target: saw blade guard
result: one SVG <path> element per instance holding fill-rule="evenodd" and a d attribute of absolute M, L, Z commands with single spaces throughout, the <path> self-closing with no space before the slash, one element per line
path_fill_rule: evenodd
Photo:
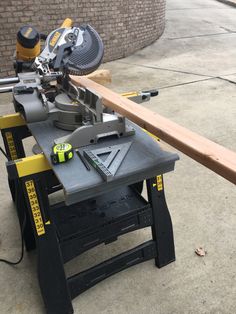
<path fill-rule="evenodd" d="M 79 28 L 83 30 L 83 40 L 82 44 L 74 48 L 71 54 L 69 55 L 65 65 L 65 69 L 66 73 L 74 75 L 86 75 L 96 70 L 99 66 L 101 64 L 104 52 L 104 48 L 103 43 L 98 33 L 89 25 L 84 25 Z"/>
<path fill-rule="evenodd" d="M 34 68 L 44 75 L 45 75 L 51 71 L 59 71 L 66 74 L 79 75 L 86 75 L 96 70 L 99 66 L 101 64 L 104 52 L 104 48 L 102 40 L 98 33 L 88 24 L 84 24 L 78 27 L 62 27 L 55 30 L 50 33 L 47 38 L 44 49 L 34 62 Z"/>

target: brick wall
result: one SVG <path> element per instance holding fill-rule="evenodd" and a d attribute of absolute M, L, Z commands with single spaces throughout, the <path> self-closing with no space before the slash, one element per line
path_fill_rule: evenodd
<path fill-rule="evenodd" d="M 15 47 L 15 40 L 17 31 L 19 27 L 25 24 L 30 24 L 34 26 L 41 32 L 49 32 L 58 27 L 65 18 L 69 17 L 79 24 L 83 22 L 89 23 L 98 31 L 102 38 L 105 46 L 105 52 L 104 61 L 109 61 L 127 56 L 135 51 L 148 45 L 160 37 L 164 30 L 165 4 L 165 0 L 0 0 L 0 24 L 1 28 L 0 37 L 0 77 L 8 76 L 14 74 L 12 63 L 12 57 Z"/>

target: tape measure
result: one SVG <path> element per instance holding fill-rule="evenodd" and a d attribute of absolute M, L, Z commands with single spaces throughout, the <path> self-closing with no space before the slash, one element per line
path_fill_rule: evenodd
<path fill-rule="evenodd" d="M 73 158 L 73 148 L 71 144 L 67 143 L 60 143 L 58 144 L 53 146 L 51 156 L 52 163 L 55 164 L 67 162 L 69 160 Z"/>

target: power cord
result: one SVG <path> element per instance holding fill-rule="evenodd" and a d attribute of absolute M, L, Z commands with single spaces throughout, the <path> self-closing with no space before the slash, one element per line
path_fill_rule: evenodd
<path fill-rule="evenodd" d="M 0 150 L 2 153 L 7 159 L 9 162 L 9 158 L 6 153 L 2 148 L 0 145 Z"/>
<path fill-rule="evenodd" d="M 7 263 L 5 264 L 12 265 L 16 265 L 20 263 L 23 259 L 24 255 L 24 242 L 23 235 L 26 223 L 26 215 L 24 212 L 24 217 L 22 225 L 20 225 L 21 233 L 21 254 L 19 258 L 16 262 L 10 261 L 6 259 L 0 259 L 0 262 Z M 15 194 L 15 201 L 17 207 L 18 196 L 17 189 L 16 187 Z M 7 159 L 9 160 L 8 156 L 7 155 L 0 145 L 0 150 Z"/>
<path fill-rule="evenodd" d="M 24 217 L 23 223 L 21 229 L 21 254 L 19 258 L 16 262 L 10 261 L 6 259 L 0 259 L 0 262 L 7 263 L 5 264 L 12 265 L 16 265 L 20 263 L 23 259 L 24 255 L 24 245 L 23 232 L 25 227 L 26 221 L 26 214 Z"/>

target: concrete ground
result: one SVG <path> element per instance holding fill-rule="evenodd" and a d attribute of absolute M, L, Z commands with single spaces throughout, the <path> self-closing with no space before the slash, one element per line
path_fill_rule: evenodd
<path fill-rule="evenodd" d="M 75 313 L 87 314 L 98 313 L 132 314 L 143 313 L 177 314 L 188 313 L 236 313 L 236 199 L 235 186 L 179 152 L 180 158 L 175 171 L 165 176 L 166 195 L 173 221 L 177 261 L 161 269 L 156 269 L 152 260 L 126 270 L 108 279 L 87 291 L 73 301 Z M 151 46 L 144 49 L 127 58 L 106 64 L 102 67 L 111 69 L 113 78 L 112 88 L 118 92 L 138 89 L 160 88 L 160 96 L 143 105 L 184 126 L 216 142 L 236 151 L 236 17 L 236 9 L 213 0 L 167 0 L 167 21 L 166 30 L 162 38 Z M 36 276 L 35 253 L 25 254 L 23 262 L 16 268 L 0 263 L 0 313 L 44 313 Z M 0 258 L 5 257 L 16 259 L 20 253 L 19 229 L 7 185 L 4 159 L 1 155 L 0 165 L 1 177 L 0 199 L 1 203 L 0 214 L 1 219 L 0 238 Z M 149 228 L 122 237 L 115 243 L 93 249 L 66 265 L 66 270 L 69 274 L 95 264 L 113 255 L 139 244 L 150 237 Z M 13 112 L 8 96 L 0 96 L 0 113 Z M 198 257 L 193 250 L 201 245 L 208 251 L 205 257 Z"/>

